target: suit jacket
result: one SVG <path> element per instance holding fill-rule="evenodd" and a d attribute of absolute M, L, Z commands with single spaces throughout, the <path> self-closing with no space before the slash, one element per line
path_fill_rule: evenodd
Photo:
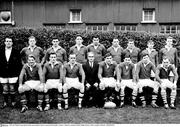
<path fill-rule="evenodd" d="M 85 73 L 85 83 L 90 83 L 88 84 L 93 85 L 95 83 L 99 83 L 100 82 L 98 78 L 98 72 L 99 64 L 96 62 L 93 63 L 93 69 L 89 64 L 89 62 L 85 62 L 87 63 L 83 64 L 83 68 Z"/>
<path fill-rule="evenodd" d="M 22 65 L 21 62 L 20 55 L 19 51 L 13 48 L 12 49 L 10 56 L 9 61 L 6 60 L 5 51 L 5 47 L 1 47 L 3 48 L 0 48 L 0 77 L 6 78 L 10 77 L 8 78 L 13 77 L 19 77 L 19 76 L 21 69 Z"/>

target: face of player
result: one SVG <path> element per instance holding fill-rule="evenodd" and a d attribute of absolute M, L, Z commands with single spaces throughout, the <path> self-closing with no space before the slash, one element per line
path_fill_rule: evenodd
<path fill-rule="evenodd" d="M 75 38 L 77 39 L 75 40 L 77 45 L 81 45 L 83 41 L 82 37 L 79 36 Z"/>
<path fill-rule="evenodd" d="M 6 48 L 11 48 L 13 44 L 12 39 L 10 38 L 6 38 L 5 40 L 5 44 Z"/>
<path fill-rule="evenodd" d="M 88 57 L 89 62 L 94 62 L 94 54 L 90 53 L 89 52 Z"/>
<path fill-rule="evenodd" d="M 166 40 L 166 44 L 169 46 L 171 46 L 173 42 L 173 39 L 169 38 Z"/>
<path fill-rule="evenodd" d="M 36 41 L 35 38 L 30 38 L 29 41 L 29 45 L 30 47 L 34 47 L 36 45 Z"/>
<path fill-rule="evenodd" d="M 128 41 L 128 48 L 132 49 L 133 47 L 134 49 L 134 41 L 130 41 L 129 43 Z"/>
<path fill-rule="evenodd" d="M 93 38 L 93 43 L 94 45 L 98 45 L 99 43 L 99 38 Z"/>
<path fill-rule="evenodd" d="M 28 63 L 31 67 L 32 66 L 35 64 L 35 59 L 33 57 L 29 57 L 28 59 Z"/>
<path fill-rule="evenodd" d="M 69 57 L 69 61 L 72 65 L 73 64 L 76 62 L 76 55 L 74 54 L 72 55 L 70 55 Z"/>
<path fill-rule="evenodd" d="M 119 45 L 119 40 L 117 39 L 113 39 L 112 45 L 115 47 L 118 47 Z"/>
<path fill-rule="evenodd" d="M 105 62 L 108 64 L 111 64 L 112 60 L 112 56 L 107 57 L 105 58 Z"/>
<path fill-rule="evenodd" d="M 146 64 L 149 62 L 149 56 L 147 55 L 143 57 L 143 63 Z"/>
<path fill-rule="evenodd" d="M 59 45 L 59 40 L 57 39 L 53 39 L 52 42 L 53 46 L 56 47 Z"/>
<path fill-rule="evenodd" d="M 163 62 L 163 67 L 168 68 L 169 64 L 170 64 L 169 59 L 164 59 Z"/>
<path fill-rule="evenodd" d="M 51 54 L 49 58 L 49 59 L 51 63 L 55 63 L 56 62 L 56 58 L 57 58 L 55 54 Z"/>
<path fill-rule="evenodd" d="M 129 58 L 125 58 L 124 61 L 126 65 L 130 64 L 131 63 L 131 59 Z"/>
<path fill-rule="evenodd" d="M 153 49 L 154 45 L 153 43 L 148 43 L 148 45 L 147 45 L 149 49 Z"/>

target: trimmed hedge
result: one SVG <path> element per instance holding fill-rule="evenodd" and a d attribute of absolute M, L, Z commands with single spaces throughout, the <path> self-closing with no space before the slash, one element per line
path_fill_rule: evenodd
<path fill-rule="evenodd" d="M 17 49 L 21 50 L 24 47 L 28 45 L 28 38 L 30 35 L 34 35 L 37 39 L 37 45 L 41 47 L 45 50 L 49 47 L 51 46 L 51 40 L 53 36 L 57 36 L 60 40 L 60 45 L 64 48 L 65 48 L 68 53 L 69 49 L 69 48 L 75 44 L 75 38 L 77 34 L 81 34 L 84 40 L 83 44 L 87 46 L 89 44 L 92 42 L 92 37 L 95 35 L 99 37 L 100 39 L 100 43 L 105 44 L 103 45 L 107 48 L 111 46 L 112 39 L 115 37 L 119 38 L 120 42 L 120 45 L 124 48 L 126 48 L 128 38 L 133 38 L 135 41 L 135 45 L 141 49 L 145 49 L 147 44 L 147 40 L 152 39 L 155 43 L 155 48 L 158 50 L 164 46 L 166 38 L 169 35 L 161 34 L 152 34 L 144 32 L 117 32 L 113 31 L 105 32 L 93 32 L 79 31 L 65 30 L 61 30 L 57 28 L 28 28 L 24 27 L 24 28 L 1 27 L 0 30 L 0 45 L 3 45 L 5 37 L 9 36 L 13 38 L 14 45 Z M 175 46 L 179 46 L 180 42 L 180 35 L 178 34 L 172 34 L 174 35 L 170 35 L 176 40 L 174 44 Z"/>

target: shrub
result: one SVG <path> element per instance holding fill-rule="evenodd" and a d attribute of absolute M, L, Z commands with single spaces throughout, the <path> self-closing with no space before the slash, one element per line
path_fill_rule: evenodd
<path fill-rule="evenodd" d="M 101 43 L 107 48 L 111 46 L 112 39 L 115 37 L 119 38 L 120 42 L 120 45 L 124 48 L 126 48 L 128 38 L 133 38 L 135 41 L 135 45 L 141 49 L 143 49 L 142 50 L 146 48 L 147 42 L 150 38 L 151 39 L 155 42 L 155 48 L 158 50 L 164 46 L 166 38 L 169 35 L 161 34 L 152 34 L 144 32 L 117 32 L 113 31 L 105 32 L 93 32 L 79 31 L 65 30 L 61 30 L 57 28 L 29 28 L 23 27 L 25 28 L 21 28 L 13 27 L 15 28 L 6 27 L 2 27 L 0 30 L 0 45 L 4 45 L 4 40 L 6 36 L 9 36 L 13 38 L 14 45 L 17 49 L 21 50 L 23 47 L 27 46 L 28 38 L 30 35 L 34 35 L 37 39 L 37 45 L 41 47 L 45 50 L 49 47 L 51 46 L 51 40 L 53 36 L 57 36 L 60 40 L 60 45 L 68 52 L 70 47 L 74 45 L 75 43 L 74 41 L 77 34 L 81 34 L 84 40 L 83 44 L 87 46 L 89 44 L 92 42 L 92 37 L 95 35 L 99 37 L 100 39 L 100 43 Z M 180 38 L 179 34 L 173 34 L 172 37 L 176 40 L 174 44 L 175 46 L 179 46 L 179 42 Z"/>

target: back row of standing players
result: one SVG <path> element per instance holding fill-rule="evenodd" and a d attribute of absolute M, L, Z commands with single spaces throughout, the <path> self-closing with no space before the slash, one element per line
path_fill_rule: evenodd
<path fill-rule="evenodd" d="M 120 107 L 124 107 L 124 98 L 125 94 L 124 91 L 126 87 L 133 89 L 132 96 L 132 106 L 137 107 L 135 101 L 138 92 L 142 103 L 142 107 L 146 106 L 143 88 L 147 86 L 153 88 L 152 99 L 151 105 L 154 107 L 158 107 L 156 101 L 159 87 L 160 87 L 165 109 L 169 108 L 166 96 L 166 88 L 171 88 L 171 99 L 170 108 L 175 109 L 174 103 L 176 95 L 177 82 L 178 78 L 177 72 L 178 60 L 177 49 L 172 46 L 173 40 L 172 36 L 167 38 L 165 47 L 160 50 L 159 53 L 154 49 L 154 43 L 151 39 L 147 43 L 147 48 L 142 51 L 134 45 L 134 39 L 128 39 L 127 48 L 123 49 L 119 44 L 118 38 L 114 38 L 112 42 L 112 46 L 106 50 L 103 44 L 99 44 L 99 38 L 95 36 L 92 40 L 92 44 L 87 46 L 83 45 L 83 40 L 79 34 L 75 40 L 76 44 L 69 49 L 69 61 L 68 59 L 66 50 L 59 45 L 60 41 L 56 37 L 52 39 L 52 46 L 46 51 L 45 56 L 42 47 L 36 46 L 36 39 L 33 35 L 28 38 L 29 46 L 22 49 L 20 53 L 15 49 L 13 47 L 13 41 L 10 37 L 5 38 L 5 47 L 1 47 L 0 54 L 1 59 L 0 64 L 0 79 L 3 89 L 4 102 L 2 108 L 7 107 L 9 94 L 11 98 L 11 104 L 13 107 L 16 103 L 14 97 L 16 92 L 15 85 L 19 79 L 18 91 L 21 96 L 21 101 L 22 107 L 21 112 L 25 112 L 28 108 L 27 103 L 27 92 L 33 89 L 38 92 L 38 104 L 37 108 L 39 111 L 43 111 L 42 104 L 44 96 L 46 105 L 44 110 L 50 110 L 50 100 L 49 91 L 54 88 L 58 90 L 58 102 L 57 107 L 61 110 L 62 108 L 61 103 L 63 97 L 65 102 L 65 109 L 68 109 L 68 91 L 71 87 L 79 90 L 78 108 L 82 108 L 82 100 L 84 96 L 85 102 L 93 99 L 94 105 L 98 105 L 99 99 L 99 93 L 102 93 L 104 101 L 112 101 L 116 97 L 120 99 Z M 111 90 L 113 90 L 113 94 L 109 95 L 109 94 Z M 23 68 L 20 66 L 22 62 Z"/>

